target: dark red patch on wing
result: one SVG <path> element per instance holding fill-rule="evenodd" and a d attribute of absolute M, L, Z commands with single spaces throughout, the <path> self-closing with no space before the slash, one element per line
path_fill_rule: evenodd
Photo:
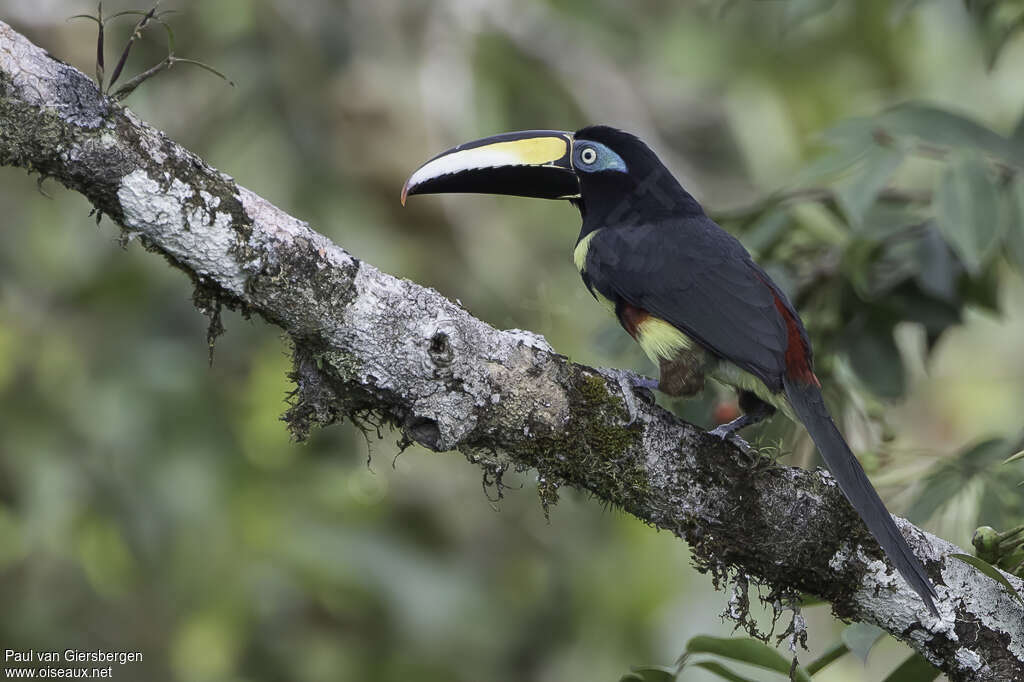
<path fill-rule="evenodd" d="M 616 307 L 616 313 L 623 328 L 636 340 L 639 326 L 651 316 L 647 311 L 624 302 L 620 302 Z"/>
<path fill-rule="evenodd" d="M 776 308 L 785 321 L 787 330 L 787 344 L 785 356 L 785 361 L 788 375 L 793 379 L 820 387 L 820 383 L 811 367 L 809 347 L 801 333 L 800 326 L 795 316 L 788 308 L 778 295 L 772 291 Z"/>

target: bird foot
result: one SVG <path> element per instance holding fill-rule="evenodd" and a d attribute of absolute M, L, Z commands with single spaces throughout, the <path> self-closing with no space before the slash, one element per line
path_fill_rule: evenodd
<path fill-rule="evenodd" d="M 615 376 L 623 397 L 629 417 L 626 426 L 632 425 L 636 420 L 639 414 L 636 401 L 636 391 L 640 390 L 646 393 L 645 399 L 649 402 L 653 402 L 653 396 L 649 393 L 658 388 L 658 380 L 636 374 L 627 370 L 619 370 L 604 370 Z"/>
<path fill-rule="evenodd" d="M 709 431 L 708 434 L 716 437 L 724 441 L 730 441 L 739 449 L 747 455 L 753 455 L 755 452 L 752 446 L 736 432 L 736 427 L 730 422 L 719 426 Z"/>

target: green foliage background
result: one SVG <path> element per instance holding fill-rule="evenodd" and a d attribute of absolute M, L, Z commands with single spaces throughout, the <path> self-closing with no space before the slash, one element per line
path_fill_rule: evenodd
<path fill-rule="evenodd" d="M 178 54 L 211 63 L 238 84 L 232 89 L 203 71 L 180 65 L 131 95 L 127 106 L 178 141 L 361 257 L 392 273 L 435 287 L 495 326 L 533 329 L 578 362 L 651 371 L 642 355 L 582 288 L 569 258 L 579 222 L 575 210 L 560 203 L 488 197 L 415 198 L 404 210 L 397 200 L 403 180 L 421 161 L 458 142 L 506 130 L 613 124 L 642 134 L 702 201 L 761 258 L 798 299 L 847 432 L 892 508 L 966 548 L 982 523 L 1001 529 L 1020 523 L 1020 470 L 999 463 L 1018 448 L 1024 401 L 1023 168 L 1024 42 L 1012 30 L 1019 3 L 756 1 L 653 2 L 498 2 L 213 0 L 170 3 Z M 96 227 L 83 198 L 11 168 L 0 173 L 0 648 L 142 650 L 146 663 L 114 673 L 119 680 L 612 680 L 637 664 L 671 664 L 696 634 L 729 635 L 732 627 L 718 618 L 728 600 L 690 567 L 684 544 L 568 491 L 546 521 L 528 474 L 495 503 L 476 469 L 455 457 L 411 449 L 396 457 L 395 433 L 367 439 L 348 424 L 317 433 L 308 445 L 292 445 L 278 417 L 286 407 L 288 348 L 276 329 L 229 313 L 212 368 L 207 366 L 206 321 L 192 306 L 188 279 L 131 243 L 123 249 L 109 221 Z M 96 9 L 88 2 L 0 0 L 0 16 L 56 56 L 93 73 L 96 25 L 64 19 Z M 848 656 L 815 676 L 815 680 L 879 680 L 907 656 L 890 640 L 878 646 L 866 666 Z M 788 463 L 814 465 L 813 451 L 781 418 L 763 431 L 764 442 L 781 443 Z M 810 658 L 831 646 L 840 629 L 822 606 L 808 608 Z M 127 71 L 134 74 L 165 56 L 159 28 L 135 47 Z M 712 391 L 702 400 L 669 405 L 695 423 L 710 424 L 714 405 L 732 397 Z M 108 71 L 133 22 L 108 25 Z M 687 671 L 685 680 L 712 679 L 706 670 Z M 106 14 L 135 6 L 108 1 Z"/>

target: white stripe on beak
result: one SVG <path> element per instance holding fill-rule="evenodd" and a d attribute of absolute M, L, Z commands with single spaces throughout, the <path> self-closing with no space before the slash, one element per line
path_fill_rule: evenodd
<path fill-rule="evenodd" d="M 418 185 L 439 177 L 466 171 L 515 166 L 540 166 L 551 165 L 560 160 L 565 159 L 569 151 L 569 141 L 564 137 L 551 135 L 501 141 L 465 149 L 456 149 L 427 162 L 412 174 L 407 182 L 403 191 L 403 204 L 407 192 Z"/>

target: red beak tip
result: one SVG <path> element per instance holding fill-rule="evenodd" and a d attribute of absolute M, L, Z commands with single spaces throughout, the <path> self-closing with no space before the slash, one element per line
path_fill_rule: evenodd
<path fill-rule="evenodd" d="M 405 206 L 408 194 L 409 189 L 409 185 L 405 184 L 402 189 L 401 196 L 401 203 L 403 207 Z"/>

